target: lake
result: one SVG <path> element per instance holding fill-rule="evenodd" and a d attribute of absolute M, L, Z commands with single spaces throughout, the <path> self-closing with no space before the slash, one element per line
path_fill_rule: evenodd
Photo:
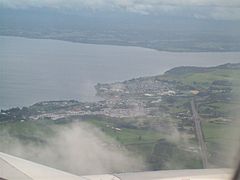
<path fill-rule="evenodd" d="M 164 52 L 150 49 L 135 47 L 120 46 L 85 44 L 68 42 L 56 40 L 36 39 L 30 39 L 18 37 L 14 37 L 0 36 L 0 109 L 4 109 L 19 106 L 28 106 L 39 101 L 52 100 L 60 100 L 75 99 L 81 101 L 94 101 L 98 99 L 95 95 L 94 84 L 101 83 L 112 82 L 125 80 L 142 76 L 157 75 L 161 74 L 174 67 L 190 65 L 199 66 L 211 66 L 231 62 L 233 63 L 240 62 L 240 52 L 208 52 L 194 53 Z"/>

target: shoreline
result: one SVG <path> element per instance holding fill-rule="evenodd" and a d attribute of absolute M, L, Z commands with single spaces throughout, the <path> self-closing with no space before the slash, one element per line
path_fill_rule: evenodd
<path fill-rule="evenodd" d="M 26 36 L 16 35 L 4 35 L 0 34 L 0 37 L 6 37 L 23 38 L 37 40 L 49 40 L 65 42 L 71 43 L 75 43 L 85 45 L 89 45 L 106 46 L 123 47 L 138 48 L 142 48 L 148 50 L 149 50 L 166 53 L 240 53 L 240 50 L 235 50 L 231 51 L 227 50 L 218 50 L 214 51 L 210 50 L 211 51 L 197 50 L 199 51 L 195 50 L 186 49 L 180 50 L 173 50 L 161 49 L 153 48 L 142 46 L 128 45 L 127 43 L 126 45 L 114 43 L 97 43 L 85 42 L 75 41 L 58 38 L 53 38 L 35 37 Z"/>

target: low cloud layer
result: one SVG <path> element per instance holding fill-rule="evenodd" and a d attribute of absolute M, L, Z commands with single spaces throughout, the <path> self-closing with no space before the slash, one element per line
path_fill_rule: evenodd
<path fill-rule="evenodd" d="M 157 14 L 161 13 L 175 15 L 183 14 L 185 15 L 187 14 L 196 18 L 210 18 L 215 19 L 236 20 L 240 20 L 240 0 L 170 0 L 172 1 L 166 0 L 93 0 L 89 1 L 81 0 L 0 0 L 0 6 L 4 7 L 17 8 L 23 8 L 34 7 L 63 9 L 80 10 L 83 8 L 85 9 L 98 10 L 125 10 L 129 12 L 132 12 L 144 14 Z"/>
<path fill-rule="evenodd" d="M 53 128 L 56 133 L 54 137 L 49 137 L 43 145 L 37 145 L 33 143 L 26 143 L 17 139 L 12 136 L 10 136 L 8 132 L 1 132 L 1 151 L 3 151 L 15 155 L 56 168 L 80 175 L 99 174 L 118 172 L 144 170 L 144 164 L 142 160 L 136 157 L 134 157 L 125 149 L 111 139 L 106 136 L 99 130 L 92 126 L 81 123 L 76 123 L 63 127 Z"/>

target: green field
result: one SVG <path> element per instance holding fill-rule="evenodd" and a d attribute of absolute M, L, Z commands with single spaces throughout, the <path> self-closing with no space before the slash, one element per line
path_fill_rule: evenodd
<path fill-rule="evenodd" d="M 123 145 L 129 150 L 134 153 L 142 156 L 148 165 L 150 170 L 165 169 L 199 168 L 203 167 L 202 166 L 201 162 L 198 156 L 194 155 L 194 153 L 185 151 L 181 147 L 183 142 L 179 139 L 177 143 L 176 142 L 172 143 L 167 140 L 171 138 L 172 134 L 163 133 L 163 132 L 151 129 L 140 129 L 122 128 L 120 132 L 111 128 L 117 125 L 113 122 L 109 122 L 109 120 L 103 120 L 91 119 L 86 121 L 92 124 L 101 129 L 105 133 L 119 142 Z M 155 157 L 159 152 L 159 150 L 155 152 L 154 150 L 158 145 L 161 147 L 161 153 Z M 151 160 L 153 157 L 159 160 L 156 162 Z M 165 143 L 159 145 L 158 142 L 163 140 Z M 192 144 L 193 146 L 197 143 L 193 140 Z"/>
<path fill-rule="evenodd" d="M 164 134 L 158 131 L 141 129 L 137 129 L 123 128 L 119 131 L 111 128 L 114 127 L 116 128 L 116 124 L 115 124 L 112 122 L 101 120 L 94 119 L 87 120 L 87 122 L 88 122 L 95 125 L 100 128 L 104 132 L 108 135 L 112 137 L 120 142 L 125 145 L 143 143 L 153 143 L 162 138 L 164 138 Z"/>
<path fill-rule="evenodd" d="M 220 167 L 228 167 L 233 165 L 234 161 L 235 153 L 237 153 L 240 144 L 239 141 L 239 124 L 228 124 L 218 123 L 206 122 L 204 123 L 203 124 L 203 130 L 209 154 L 209 159 L 210 163 L 215 164 L 216 164 Z"/>

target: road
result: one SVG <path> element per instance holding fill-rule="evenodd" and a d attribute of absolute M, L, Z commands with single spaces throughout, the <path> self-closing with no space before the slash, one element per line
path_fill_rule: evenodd
<path fill-rule="evenodd" d="M 200 152 L 202 160 L 203 168 L 207 168 L 208 166 L 208 157 L 207 148 L 205 143 L 202 129 L 201 124 L 201 120 L 199 116 L 198 111 L 197 111 L 194 99 L 191 101 L 192 115 L 193 115 L 192 118 L 194 122 L 196 136 L 198 141 Z"/>

